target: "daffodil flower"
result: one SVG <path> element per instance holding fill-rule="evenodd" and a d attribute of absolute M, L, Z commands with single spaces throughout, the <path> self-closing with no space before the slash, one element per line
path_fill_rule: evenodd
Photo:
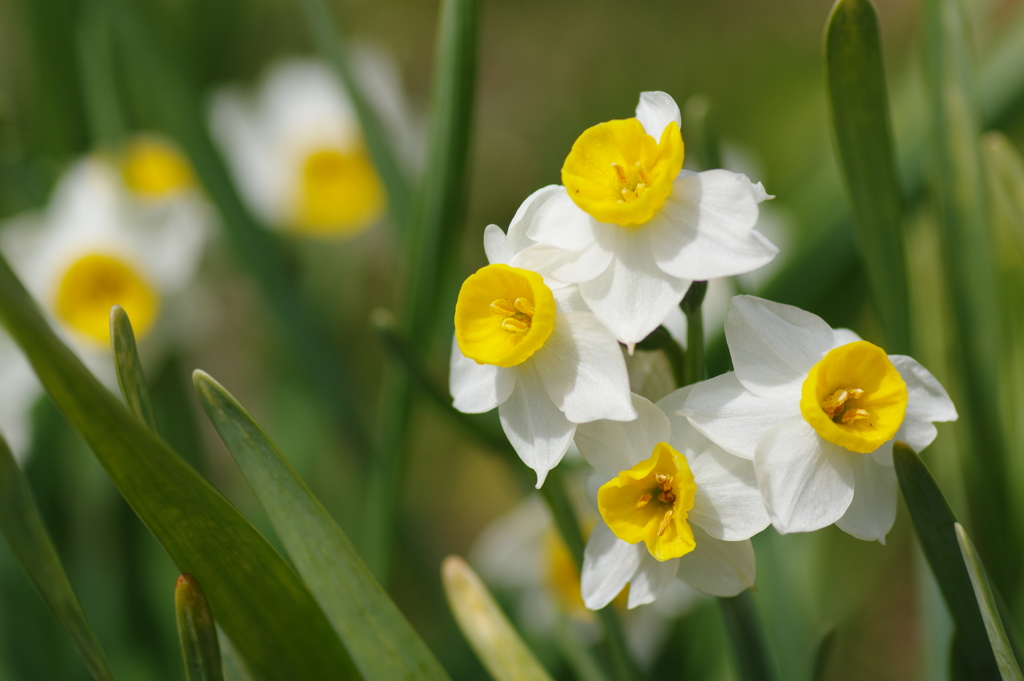
<path fill-rule="evenodd" d="M 895 519 L 897 495 L 891 445 L 897 438 L 919 451 L 931 444 L 937 433 L 933 421 L 954 421 L 958 415 L 946 392 L 930 372 L 909 356 L 890 355 L 846 329 L 833 330 L 821 318 L 800 309 L 748 296 L 736 296 L 726 317 L 725 331 L 735 370 L 695 386 L 681 411 L 698 430 L 725 450 L 754 464 L 759 486 L 774 525 L 781 533 L 813 531 L 834 524 L 857 538 L 883 542 Z"/>
<path fill-rule="evenodd" d="M 643 92 L 634 118 L 608 121 L 587 129 L 575 142 L 562 168 L 562 185 L 537 214 L 526 235 L 537 243 L 522 259 L 531 268 L 555 280 L 578 284 L 585 303 L 622 343 L 633 345 L 653 331 L 680 302 L 693 281 L 746 273 L 769 263 L 778 251 L 756 228 L 759 202 L 768 197 L 761 184 L 753 185 L 745 175 L 717 169 L 698 173 L 682 170 L 684 151 L 678 106 L 670 96 L 661 92 Z"/>
<path fill-rule="evenodd" d="M 247 203 L 269 226 L 316 237 L 352 237 L 378 222 L 387 209 L 385 189 L 370 156 L 352 104 L 329 69 L 318 61 L 297 59 L 280 62 L 269 70 L 254 97 L 234 86 L 222 90 L 213 98 L 210 119 L 212 133 L 228 160 L 237 185 Z M 354 71 L 364 88 L 365 94 L 391 129 L 398 151 L 418 146 L 411 143 L 398 79 L 385 59 L 359 52 Z"/>
<path fill-rule="evenodd" d="M 676 576 L 696 590 L 718 596 L 733 596 L 753 585 L 756 571 L 754 552 L 748 538 L 767 527 L 769 520 L 756 485 L 753 465 L 729 454 L 694 430 L 677 412 L 691 388 L 676 391 L 655 404 L 635 394 L 632 399 L 639 418 L 629 423 L 602 421 L 579 426 L 575 441 L 585 459 L 597 470 L 591 482 L 597 489 L 597 506 L 602 518 L 588 540 L 582 574 L 582 592 L 587 608 L 598 609 L 608 604 L 629 583 L 629 608 L 654 601 Z"/>
<path fill-rule="evenodd" d="M 515 265 L 518 249 L 528 242 L 522 233 L 537 205 L 545 199 L 544 189 L 526 199 L 505 235 L 495 224 L 486 228 L 484 242 L 489 264 L 473 274 L 462 284 L 455 310 L 455 328 L 450 367 L 450 388 L 456 409 L 468 413 L 482 413 L 497 407 L 504 432 L 522 460 L 537 472 L 539 488 L 550 470 L 563 458 L 578 424 L 600 419 L 629 420 L 637 416 L 631 405 L 627 372 L 620 347 L 605 327 L 583 306 L 575 287 L 552 287 L 541 275 Z"/>

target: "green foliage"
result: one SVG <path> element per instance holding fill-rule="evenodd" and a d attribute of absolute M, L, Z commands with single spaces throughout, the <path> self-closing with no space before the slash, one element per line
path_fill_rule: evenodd
<path fill-rule="evenodd" d="M 717 599 L 731 640 L 739 678 L 743 681 L 775 681 L 778 676 L 772 656 L 763 632 L 752 592 L 748 589 L 734 597 Z"/>
<path fill-rule="evenodd" d="M 54 334 L 4 260 L 0 258 L 0 320 L 30 360 L 44 387 L 67 419 L 88 444 L 120 492 L 182 571 L 195 575 L 203 584 L 219 621 L 247 661 L 250 669 L 258 681 L 356 677 L 350 660 L 305 586 L 262 536 L 218 492 L 154 434 L 121 406 Z"/>
<path fill-rule="evenodd" d="M 137 349 L 134 333 L 129 319 L 123 308 L 114 305 L 110 313 L 111 343 L 115 368 L 119 385 L 126 407 L 134 415 L 154 433 L 159 433 L 154 407 L 146 383 Z"/>
<path fill-rule="evenodd" d="M 225 389 L 202 371 L 194 373 L 195 386 L 204 409 L 262 503 L 296 567 L 343 641 L 366 681 L 382 681 L 402 679 L 429 681 L 449 679 L 447 674 L 365 566 L 347 538 L 258 424 Z"/>
<path fill-rule="evenodd" d="M 44 523 L 28 482 L 12 455 L 5 441 L 0 437 L 0 527 L 12 551 L 50 610 L 69 637 L 92 676 L 98 681 L 113 681 L 114 677 L 106 657 L 69 581 Z"/>
<path fill-rule="evenodd" d="M 185 574 L 178 578 L 175 590 L 175 602 L 176 616 L 185 670 L 186 681 L 223 681 L 220 652 L 216 625 L 204 593 L 197 580 L 193 576 Z"/>

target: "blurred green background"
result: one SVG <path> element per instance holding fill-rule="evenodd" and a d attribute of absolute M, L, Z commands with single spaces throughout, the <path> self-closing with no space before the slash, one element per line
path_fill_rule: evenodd
<path fill-rule="evenodd" d="M 454 293 L 465 274 L 485 263 L 480 235 L 488 223 L 506 226 L 522 200 L 538 187 L 558 182 L 561 163 L 579 132 L 599 121 L 630 116 L 640 90 L 665 90 L 683 104 L 696 92 L 709 96 L 727 167 L 748 173 L 778 197 L 765 208 L 784 266 L 834 233 L 835 248 L 808 270 L 764 288 L 773 299 L 806 307 L 834 326 L 850 326 L 871 340 L 879 333 L 852 241 L 833 153 L 822 63 L 822 31 L 832 3 L 821 0 L 621 3 L 609 0 L 495 1 L 482 2 L 477 94 L 465 225 L 460 251 L 451 260 L 435 309 L 437 343 L 428 368 L 444 384 Z M 778 536 L 770 529 L 757 538 L 759 604 L 784 679 L 806 679 L 815 647 L 831 626 L 837 633 L 827 679 L 941 680 L 949 620 L 912 545 L 912 530 L 903 507 L 886 546 L 860 542 L 833 528 L 811 535 Z M 223 240 L 215 238 L 202 267 L 214 321 L 202 339 L 148 371 L 169 440 L 274 541 L 267 519 L 193 398 L 189 374 L 196 366 L 212 372 L 258 418 L 348 534 L 359 537 L 367 490 L 358 473 L 360 455 L 338 437 L 335 415 L 306 390 L 253 284 Z M 121 679 L 182 679 L 173 610 L 173 585 L 178 573 L 56 411 L 45 399 L 37 406 L 34 446 L 25 466 L 71 578 Z M 446 554 L 465 555 L 486 525 L 515 506 L 529 487 L 516 465 L 476 446 L 434 405 L 420 399 L 414 412 L 400 487 L 391 491 L 400 518 L 391 594 L 455 679 L 482 679 L 484 672 L 455 627 L 441 591 L 439 565 Z M 0 219 L 43 206 L 60 171 L 93 148 L 83 96 L 82 25 L 91 0 L 0 0 Z M 299 6 L 285 0 L 135 0 L 162 47 L 197 90 L 204 93 L 229 82 L 252 83 L 277 58 L 314 52 Z M 378 397 L 384 355 L 369 326 L 371 310 L 394 307 L 398 237 L 386 225 L 347 242 L 283 241 L 292 274 L 358 379 L 351 389 L 369 416 Z M 86 679 L 87 673 L 5 546 L 0 547 L 0 679 Z M 367 0 L 331 3 L 339 24 L 349 37 L 376 43 L 393 54 L 414 107 L 426 112 L 438 6 L 437 2 Z M 878 4 L 899 151 L 919 147 L 924 109 L 920 8 L 914 0 L 886 0 Z M 942 281 L 931 212 L 921 203 L 920 170 L 930 168 L 926 147 L 918 162 L 900 165 L 905 177 L 917 176 L 908 246 L 911 256 L 916 329 L 923 339 L 918 358 L 949 386 L 949 349 L 942 340 L 949 317 L 930 285 Z M 735 679 L 719 615 L 710 599 L 674 624 L 651 678 Z M 1006 45 L 1024 42 L 1024 1 L 978 0 L 969 4 L 981 68 Z M 955 428 L 941 424 L 939 440 L 925 455 L 960 518 L 966 517 Z M 1024 86 L 1010 77 L 994 125 L 1024 147 Z M 123 86 L 116 96 L 130 130 L 158 130 L 160 120 L 144 92 Z M 526 634 L 560 678 L 571 678 L 548 640 Z M 728 368 L 720 342 L 708 352 L 714 373 Z M 1015 489 L 1024 491 L 1024 462 L 1012 460 Z M 702 167 L 691 147 L 687 166 Z M 507 606 L 515 594 L 498 593 Z"/>

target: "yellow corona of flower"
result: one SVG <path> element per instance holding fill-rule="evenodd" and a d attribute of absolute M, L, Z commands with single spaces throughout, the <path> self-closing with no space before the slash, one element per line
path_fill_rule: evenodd
<path fill-rule="evenodd" d="M 140 135 L 133 138 L 127 143 L 120 160 L 120 169 L 126 187 L 139 196 L 150 199 L 161 199 L 194 187 L 195 181 L 192 169 L 188 161 L 175 146 L 158 137 L 149 135 Z"/>
<path fill-rule="evenodd" d="M 385 190 L 365 147 L 360 143 L 348 149 L 323 148 L 310 151 L 302 165 L 300 195 L 294 221 L 295 229 L 308 234 L 342 234 L 348 231 L 358 232 L 381 217 L 386 208 Z"/>
<path fill-rule="evenodd" d="M 98 253 L 89 253 L 71 263 L 61 277 L 56 289 L 52 308 L 56 316 L 63 324 L 99 344 L 109 343 L 109 320 L 111 308 L 116 305 L 123 307 L 131 319 L 134 332 L 141 338 L 148 333 L 156 319 L 160 304 L 160 297 L 152 284 L 133 266 L 114 256 Z"/>
<path fill-rule="evenodd" d="M 781 533 L 813 531 L 832 524 L 858 538 L 883 542 L 896 517 L 897 482 L 893 466 L 892 442 L 901 439 L 918 451 L 929 445 L 937 434 L 933 422 L 956 420 L 957 412 L 941 384 L 920 364 L 908 356 L 891 355 L 846 329 L 834 330 L 820 318 L 797 308 L 748 296 L 735 296 L 726 318 L 725 331 L 735 370 L 695 386 L 681 411 L 702 434 L 732 454 L 753 461 L 759 487 L 773 524 Z"/>
<path fill-rule="evenodd" d="M 553 295 L 539 274 L 501 264 L 494 264 L 483 267 L 465 281 L 460 291 L 455 312 L 455 335 L 460 349 L 465 356 L 479 363 L 507 367 L 522 363 L 542 347 L 554 328 L 555 304 Z"/>
<path fill-rule="evenodd" d="M 661 442 L 656 445 L 650 458 L 637 464 L 603 485 L 598 492 L 598 507 L 602 517 L 615 535 L 630 544 L 643 542 L 652 556 L 659 561 L 680 557 L 695 549 L 694 534 L 687 521 L 688 513 L 693 506 L 696 489 L 693 475 L 684 457 L 667 443 Z"/>

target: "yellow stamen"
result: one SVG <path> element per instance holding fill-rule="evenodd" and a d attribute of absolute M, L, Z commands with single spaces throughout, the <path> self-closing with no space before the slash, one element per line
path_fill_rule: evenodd
<path fill-rule="evenodd" d="M 528 321 L 523 321 L 514 317 L 508 317 L 503 320 L 501 324 L 502 328 L 514 332 L 524 332 L 530 330 L 530 325 Z"/>
<path fill-rule="evenodd" d="M 636 506 L 637 509 L 643 508 L 650 502 L 653 497 L 651 492 L 646 493 L 637 501 Z"/>
<path fill-rule="evenodd" d="M 660 524 L 657 533 L 659 537 L 663 536 L 668 528 L 673 514 L 673 510 L 669 509 L 671 510 L 666 511 Z"/>
<path fill-rule="evenodd" d="M 515 315 L 516 310 L 513 306 L 509 304 L 507 300 L 499 299 L 490 303 L 490 307 L 491 311 L 504 317 L 510 317 Z"/>
<path fill-rule="evenodd" d="M 858 420 L 870 418 L 870 413 L 864 409 L 855 409 L 844 412 L 841 419 L 844 424 Z"/>
<path fill-rule="evenodd" d="M 520 297 L 515 300 L 514 306 L 516 310 L 530 317 L 532 317 L 534 313 L 534 307 L 530 300 L 526 298 Z"/>

